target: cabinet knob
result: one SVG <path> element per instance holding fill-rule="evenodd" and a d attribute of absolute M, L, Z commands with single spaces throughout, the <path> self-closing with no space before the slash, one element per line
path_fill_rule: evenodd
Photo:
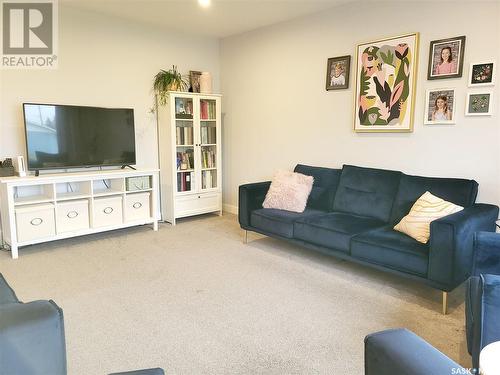
<path fill-rule="evenodd" d="M 106 214 L 110 214 L 114 211 L 112 207 L 107 207 L 102 211 Z"/>
<path fill-rule="evenodd" d="M 71 211 L 67 213 L 67 217 L 71 219 L 75 218 L 79 215 L 78 212 L 74 211 Z"/>
<path fill-rule="evenodd" d="M 133 204 L 133 208 L 138 209 L 142 207 L 142 203 L 138 202 L 136 202 Z"/>
<path fill-rule="evenodd" d="M 43 219 L 39 218 L 35 218 L 30 221 L 31 225 L 36 226 L 38 226 L 42 224 L 43 223 Z"/>

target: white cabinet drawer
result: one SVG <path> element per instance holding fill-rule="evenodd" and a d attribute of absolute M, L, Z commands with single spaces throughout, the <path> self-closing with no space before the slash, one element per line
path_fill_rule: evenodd
<path fill-rule="evenodd" d="M 125 220 L 129 222 L 137 220 L 144 220 L 148 219 L 152 216 L 150 208 L 150 193 L 135 193 L 131 194 L 127 194 L 125 198 L 125 206 L 124 204 L 125 212 Z"/>
<path fill-rule="evenodd" d="M 55 235 L 55 229 L 54 204 L 42 204 L 40 205 L 26 206 L 15 209 L 16 223 L 18 242 L 26 242 L 50 237 Z"/>
<path fill-rule="evenodd" d="M 176 212 L 175 217 L 181 217 L 205 213 L 220 210 L 220 193 L 206 193 L 204 194 L 197 194 L 182 196 L 176 198 L 175 210 Z"/>
<path fill-rule="evenodd" d="M 74 200 L 76 201 L 58 202 L 56 212 L 57 228 L 57 232 L 60 233 L 70 232 L 88 229 L 89 227 L 89 204 L 88 200 Z"/>
<path fill-rule="evenodd" d="M 123 223 L 122 196 L 112 197 L 98 198 L 94 199 L 93 220 L 93 227 L 103 227 L 108 226 L 119 225 Z"/>

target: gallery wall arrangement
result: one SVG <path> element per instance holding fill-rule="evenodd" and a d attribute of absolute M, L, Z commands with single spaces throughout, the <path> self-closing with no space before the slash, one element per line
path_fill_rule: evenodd
<path fill-rule="evenodd" d="M 417 70 L 419 49 L 419 32 L 358 44 L 356 54 L 354 101 L 354 132 L 412 132 L 413 128 Z M 466 36 L 456 36 L 430 41 L 427 74 L 427 81 L 459 78 L 463 76 Z M 473 90 L 466 93 L 465 101 L 465 116 L 490 116 L 493 111 L 493 92 L 483 87 L 495 85 L 496 62 L 491 59 L 470 64 L 468 79 L 468 87 Z M 456 123 L 456 116 L 459 99 L 456 94 L 456 87 L 451 87 L 426 89 L 423 124 L 428 125 L 448 125 Z M 327 59 L 326 91 L 349 89 L 350 64 L 351 55 L 346 55 Z"/>

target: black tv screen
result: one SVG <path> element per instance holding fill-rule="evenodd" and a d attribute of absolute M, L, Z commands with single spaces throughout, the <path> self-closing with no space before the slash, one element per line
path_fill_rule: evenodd
<path fill-rule="evenodd" d="M 61 105 L 24 103 L 23 107 L 26 135 L 28 166 L 28 170 L 61 169 L 79 167 L 135 165 L 135 145 L 134 116 L 133 109 L 122 109 Z"/>

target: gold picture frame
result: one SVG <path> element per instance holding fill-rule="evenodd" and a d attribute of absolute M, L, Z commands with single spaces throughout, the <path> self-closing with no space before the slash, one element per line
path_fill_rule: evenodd
<path fill-rule="evenodd" d="M 415 32 L 358 44 L 356 52 L 356 74 L 354 94 L 354 113 L 353 128 L 355 132 L 413 132 L 419 47 L 419 33 Z"/>

